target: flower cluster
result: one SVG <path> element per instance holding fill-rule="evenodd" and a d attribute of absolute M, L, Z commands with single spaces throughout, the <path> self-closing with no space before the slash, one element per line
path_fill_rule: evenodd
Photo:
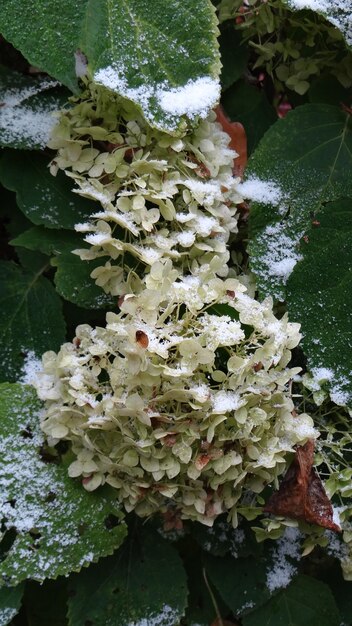
<path fill-rule="evenodd" d="M 58 151 L 51 165 L 52 174 L 61 169 L 75 181 L 77 194 L 99 202 L 101 206 L 86 223 L 76 224 L 76 230 L 85 234 L 85 240 L 91 247 L 75 251 L 84 261 L 102 257 L 102 265 L 94 270 L 92 276 L 107 293 L 118 295 L 141 290 L 143 277 L 156 262 L 171 261 L 176 276 L 198 272 L 202 266 L 211 262 L 218 275 L 226 276 L 229 253 L 227 246 L 230 234 L 237 232 L 236 204 L 242 200 L 236 189 L 238 181 L 232 174 L 233 160 L 236 154 L 228 148 L 229 138 L 218 123 L 214 111 L 192 131 L 185 127 L 178 138 L 151 128 L 143 118 L 136 106 L 104 88 L 87 81 L 85 90 L 78 99 L 72 98 L 74 106 L 61 114 L 48 146 Z"/>
<path fill-rule="evenodd" d="M 92 491 L 105 482 L 113 486 L 127 511 L 134 510 L 143 517 L 154 512 L 176 510 L 183 517 L 211 525 L 218 515 L 226 511 L 233 524 L 237 525 L 237 510 L 246 493 L 258 494 L 285 470 L 288 453 L 293 452 L 293 447 L 316 435 L 311 418 L 305 414 L 297 415 L 287 388 L 289 381 L 298 371 L 287 367 L 291 355 L 290 351 L 299 341 L 298 325 L 289 323 L 285 317 L 278 321 L 273 314 L 271 299 L 259 303 L 245 293 L 245 287 L 236 279 L 213 279 L 212 300 L 208 296 L 206 305 L 182 308 L 188 282 L 185 277 L 181 297 L 178 286 L 170 285 L 167 293 L 148 288 L 139 295 L 124 296 L 119 313 L 108 313 L 106 328 L 79 326 L 72 342 L 64 344 L 58 354 L 48 351 L 43 358 L 43 369 L 36 382 L 38 394 L 47 403 L 42 427 L 52 445 L 61 440 L 70 440 L 75 458 L 68 470 L 72 477 L 80 477 L 85 488 Z M 204 295 L 202 284 L 191 286 L 192 300 L 202 302 Z"/>

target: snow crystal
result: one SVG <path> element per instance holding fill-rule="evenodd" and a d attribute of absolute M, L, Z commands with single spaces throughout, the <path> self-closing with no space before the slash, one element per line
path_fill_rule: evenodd
<path fill-rule="evenodd" d="M 333 370 L 327 368 L 321 367 L 319 368 L 312 368 L 311 372 L 315 380 L 319 383 L 325 381 L 329 381 L 333 380 L 334 376 L 334 374 Z"/>
<path fill-rule="evenodd" d="M 234 392 L 230 391 L 219 391 L 213 395 L 212 400 L 213 412 L 219 414 L 220 414 L 236 410 L 242 405 L 242 403 L 238 394 Z"/>
<path fill-rule="evenodd" d="M 273 181 L 266 181 L 253 177 L 241 183 L 237 186 L 237 190 L 245 199 L 272 205 L 277 206 L 283 197 L 282 189 Z"/>
<path fill-rule="evenodd" d="M 258 239 L 258 245 L 263 246 L 266 251 L 261 258 L 262 267 L 258 267 L 258 273 L 265 279 L 276 277 L 282 279 L 282 282 L 285 284 L 296 264 L 302 257 L 297 250 L 297 245 L 303 233 L 294 236 L 286 234 L 286 224 L 279 222 L 266 227 Z"/>
<path fill-rule="evenodd" d="M 42 370 L 42 363 L 40 359 L 38 359 L 33 351 L 28 351 L 23 364 L 22 371 L 21 375 L 18 381 L 23 384 L 33 385 L 37 377 L 37 373 Z"/>
<path fill-rule="evenodd" d="M 350 385 L 350 379 L 346 376 L 335 371 L 330 368 L 322 367 L 314 367 L 311 371 L 313 378 L 311 382 L 312 390 L 319 391 L 323 383 L 328 382 L 330 383 L 330 391 L 329 391 L 331 399 L 334 403 L 340 406 L 347 406 L 351 401 L 351 394 L 348 388 Z"/>
<path fill-rule="evenodd" d="M 158 614 L 152 613 L 146 617 L 136 621 L 129 622 L 127 626 L 169 626 L 179 621 L 180 616 L 178 611 L 174 609 L 168 605 L 164 605 L 161 611 Z"/>
<path fill-rule="evenodd" d="M 277 589 L 287 587 L 290 582 L 297 571 L 297 566 L 288 559 L 298 560 L 300 556 L 300 531 L 296 528 L 288 527 L 281 538 L 276 542 L 276 546 L 273 552 L 273 561 L 271 567 L 267 572 L 266 585 L 268 589 L 271 593 Z"/>

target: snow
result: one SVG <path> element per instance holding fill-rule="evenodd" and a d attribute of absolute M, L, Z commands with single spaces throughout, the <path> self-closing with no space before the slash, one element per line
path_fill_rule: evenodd
<path fill-rule="evenodd" d="M 242 405 L 242 403 L 238 394 L 234 392 L 228 391 L 219 391 L 213 395 L 212 400 L 213 412 L 219 414 L 220 414 L 236 410 Z"/>
<path fill-rule="evenodd" d="M 18 612 L 18 608 L 6 607 L 0 607 L 0 625 L 4 626 L 7 624 L 9 624 L 11 620 L 15 617 Z"/>
<path fill-rule="evenodd" d="M 21 89 L 15 88 L 5 90 L 1 95 L 0 100 L 0 130 L 3 143 L 7 143 L 26 142 L 28 148 L 39 146 L 44 148 L 48 141 L 56 120 L 52 113 L 57 111 L 58 105 L 54 100 L 45 103 L 45 105 L 36 103 L 35 108 L 28 103 L 26 101 L 37 94 L 59 85 L 58 81 L 50 80 L 43 80 Z"/>
<path fill-rule="evenodd" d="M 297 250 L 297 245 L 302 235 L 294 236 L 285 233 L 286 224 L 279 222 L 275 224 L 267 226 L 258 239 L 258 245 L 263 245 L 267 250 L 265 254 L 261 257 L 261 265 L 256 272 L 261 275 L 264 279 L 275 277 L 281 278 L 284 284 L 292 272 L 296 264 L 302 257 Z"/>
<path fill-rule="evenodd" d="M 127 626 L 169 626 L 179 621 L 180 616 L 179 611 L 165 604 L 162 608 L 160 612 L 156 613 L 152 612 L 147 617 L 134 621 L 128 622 Z"/>
<path fill-rule="evenodd" d="M 293 527 L 288 527 L 281 538 L 276 543 L 275 549 L 273 551 L 273 561 L 271 566 L 267 572 L 266 585 L 269 591 L 272 593 L 277 589 L 287 587 L 290 582 L 297 571 L 297 565 L 292 563 L 290 559 L 297 560 L 300 558 L 300 533 L 298 529 Z"/>
<path fill-rule="evenodd" d="M 160 106 L 164 111 L 173 115 L 186 115 L 191 118 L 196 116 L 205 117 L 210 109 L 213 108 L 220 98 L 220 85 L 218 80 L 213 79 L 208 76 L 203 76 L 194 80 L 190 80 L 182 87 L 167 89 L 159 88 L 157 92 L 157 96 Z"/>
<path fill-rule="evenodd" d="M 283 193 L 279 186 L 273 181 L 265 181 L 255 177 L 253 177 L 241 183 L 237 186 L 237 190 L 245 199 L 272 205 L 277 206 L 283 198 Z"/>
<path fill-rule="evenodd" d="M 8 143 L 25 142 L 28 147 L 32 147 L 39 146 L 44 148 L 49 140 L 51 132 L 56 122 L 56 120 L 52 113 L 57 110 L 57 105 L 53 104 L 49 107 L 37 106 L 35 111 L 28 106 L 23 105 L 9 106 L 4 106 L 0 108 L 0 130 L 3 142 Z"/>
<path fill-rule="evenodd" d="M 331 400 L 336 404 L 340 406 L 345 406 L 351 403 L 351 394 L 349 390 L 350 384 L 350 378 L 330 368 L 322 367 L 315 367 L 310 370 L 313 377 L 313 382 L 314 387 L 311 388 L 315 391 L 319 391 L 323 383 L 329 383 L 329 391 Z M 349 375 L 352 375 L 351 371 Z"/>
<path fill-rule="evenodd" d="M 198 116 L 204 118 L 220 99 L 220 84 L 218 79 L 214 79 L 208 76 L 203 76 L 196 79 L 191 79 L 184 85 L 177 87 L 170 87 L 167 82 L 156 84 L 145 84 L 138 87 L 130 87 L 122 65 L 112 64 L 97 71 L 94 75 L 94 81 L 116 92 L 140 105 L 148 119 L 155 119 L 155 100 L 165 116 L 173 117 L 185 115 L 192 119 Z M 170 128 L 174 127 L 175 123 L 170 121 Z M 163 125 L 168 125 L 165 119 Z"/>
<path fill-rule="evenodd" d="M 37 377 L 37 373 L 42 370 L 42 364 L 41 359 L 38 359 L 33 351 L 28 351 L 22 368 L 22 372 L 20 377 L 18 381 L 23 384 L 33 385 Z"/>

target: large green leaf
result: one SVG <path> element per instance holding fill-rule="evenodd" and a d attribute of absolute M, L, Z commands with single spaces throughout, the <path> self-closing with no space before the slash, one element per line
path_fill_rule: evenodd
<path fill-rule="evenodd" d="M 106 294 L 101 287 L 98 287 L 90 276 L 91 272 L 97 267 L 103 264 L 102 258 L 92 261 L 83 261 L 71 251 L 85 246 L 80 235 L 71 231 L 59 230 L 51 230 L 37 226 L 27 230 L 11 241 L 12 245 L 24 248 L 28 251 L 39 251 L 45 254 L 55 256 L 51 264 L 58 268 L 55 275 L 55 283 L 58 293 L 67 300 L 82 307 L 90 309 L 111 308 L 116 307 L 117 302 L 116 298 Z"/>
<path fill-rule="evenodd" d="M 243 626 L 340 626 L 341 620 L 332 594 L 328 586 L 324 583 L 308 576 L 299 576 L 286 588 L 282 590 L 267 603 L 255 611 L 243 617 Z M 251 567 L 255 567 L 254 562 Z"/>
<path fill-rule="evenodd" d="M 259 290 L 264 294 L 271 294 L 280 299 L 285 298 L 285 283 L 300 255 L 299 242 L 316 214 L 320 211 L 324 203 L 352 193 L 352 122 L 350 116 L 337 107 L 324 104 L 308 104 L 291 111 L 284 120 L 279 120 L 267 131 L 249 162 L 246 181 L 242 189 L 244 195 L 257 201 L 252 206 L 250 222 L 251 243 L 250 248 L 252 270 L 257 274 Z"/>
<path fill-rule="evenodd" d="M 49 280 L 41 275 L 49 267 L 45 265 L 36 273 L 24 270 L 13 262 L 5 261 L 0 261 L 0 341 L 1 349 L 0 380 L 15 381 L 21 373 L 25 360 L 29 355 L 38 357 L 45 351 L 50 349 L 57 350 L 65 338 L 65 323 L 63 318 L 61 301 Z"/>
<path fill-rule="evenodd" d="M 123 522 L 115 525 L 105 523 L 111 516 L 120 517 L 119 507 L 113 496 L 103 490 L 92 493 L 86 492 L 82 486 L 67 476 L 67 467 L 43 460 L 40 454 L 45 440 L 39 426 L 41 404 L 32 388 L 20 385 L 2 384 L 0 388 L 0 505 L 3 532 L 2 546 L 7 545 L 0 566 L 0 582 L 13 585 L 27 578 L 39 581 L 76 571 L 101 557 L 112 553 L 122 542 L 126 534 L 126 528 Z"/>
<path fill-rule="evenodd" d="M 322 207 L 318 217 L 319 223 L 311 227 L 300 247 L 303 258 L 295 267 L 288 281 L 287 288 L 287 300 L 291 320 L 300 322 L 303 335 L 302 345 L 308 358 L 308 364 L 318 382 L 323 381 L 330 390 L 331 398 L 339 404 L 352 404 L 352 357 L 351 353 L 352 335 L 352 199 L 342 199 Z"/>
<path fill-rule="evenodd" d="M 348 45 L 352 46 L 351 18 L 352 10 L 351 0 L 283 0 L 293 9 L 299 10 L 304 9 L 311 9 L 321 14 L 342 32 Z"/>
<path fill-rule="evenodd" d="M 12 620 L 18 612 L 20 608 L 24 589 L 24 585 L 21 584 L 15 587 L 6 588 L 4 587 L 0 588 L 0 626 L 7 626 Z"/>
<path fill-rule="evenodd" d="M 62 576 L 55 580 L 47 580 L 42 583 L 31 581 L 26 581 L 23 603 L 28 622 L 28 626 L 67 626 L 67 620 L 66 615 L 67 611 L 68 585 L 67 579 Z"/>
<path fill-rule="evenodd" d="M 39 0 L 2 0 L 0 19 L 0 30 L 31 62 L 60 80 L 71 89 L 76 90 L 75 63 L 74 53 L 80 48 L 86 54 L 95 80 L 139 104 L 148 120 L 157 126 L 175 132 L 184 113 L 193 118 L 199 114 L 205 115 L 218 99 L 220 63 L 216 37 L 217 33 L 215 10 L 210 0 L 188 0 L 186 4 L 180 0 L 127 0 L 82 0 L 78 3 L 74 0 L 48 0 L 44 3 Z"/>
<path fill-rule="evenodd" d="M 234 558 L 230 556 L 217 557 L 207 554 L 205 557 L 205 565 L 206 571 L 210 579 L 216 587 L 225 602 L 231 609 L 234 614 L 238 615 L 243 614 L 255 607 L 260 606 L 270 598 L 270 592 L 266 586 L 267 572 L 267 563 L 263 560 L 251 557 L 247 558 Z"/>
<path fill-rule="evenodd" d="M 49 256 L 60 254 L 64 252 L 70 252 L 74 249 L 82 246 L 82 236 L 69 230 L 48 229 L 42 226 L 34 226 L 22 232 L 16 237 L 10 241 L 10 244 L 16 247 L 22 247 L 32 251 L 37 251 Z"/>
<path fill-rule="evenodd" d="M 106 294 L 102 288 L 96 285 L 94 280 L 90 275 L 95 268 L 103 265 L 105 261 L 100 258 L 92 261 L 83 261 L 76 255 L 68 252 L 58 255 L 52 262 L 57 268 L 55 276 L 55 283 L 57 291 L 63 298 L 81 307 L 89 309 L 98 309 L 117 308 L 117 298 L 110 295 Z M 81 244 L 80 248 L 85 247 Z"/>
<path fill-rule="evenodd" d="M 139 527 L 134 533 L 131 529 L 129 540 L 113 557 L 102 561 L 71 579 L 71 590 L 68 613 L 70 626 L 79 626 L 90 623 L 96 626 L 107 626 L 144 625 L 170 626 L 179 622 L 184 613 L 187 601 L 186 575 L 179 556 L 171 544 L 161 538 L 159 534 L 146 527 Z"/>
<path fill-rule="evenodd" d="M 52 176 L 48 168 L 49 159 L 42 154 L 30 152 L 19 152 L 7 150 L 0 158 L 0 182 L 8 189 L 16 192 L 18 205 L 28 219 L 38 225 L 44 225 L 48 228 L 56 228 L 73 229 L 75 224 L 86 220 L 89 215 L 95 212 L 95 203 L 72 193 L 72 182 L 63 172 L 59 172 L 56 177 Z"/>
<path fill-rule="evenodd" d="M 47 144 L 52 129 L 56 122 L 53 113 L 61 108 L 67 97 L 66 90 L 55 89 L 59 83 L 50 79 L 35 79 L 9 70 L 0 66 L 0 146 L 24 149 L 35 149 L 42 148 Z"/>

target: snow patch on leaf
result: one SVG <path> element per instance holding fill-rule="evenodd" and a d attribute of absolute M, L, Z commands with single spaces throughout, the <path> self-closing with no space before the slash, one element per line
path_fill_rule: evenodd
<path fill-rule="evenodd" d="M 245 199 L 275 206 L 279 204 L 283 197 L 283 192 L 279 185 L 274 181 L 270 180 L 266 181 L 255 177 L 252 177 L 239 184 L 237 190 Z"/>
<path fill-rule="evenodd" d="M 268 281 L 273 278 L 276 278 L 275 284 L 285 285 L 297 262 L 304 258 L 298 251 L 298 245 L 303 233 L 302 232 L 295 236 L 288 235 L 285 222 L 277 222 L 276 224 L 268 225 L 260 235 L 257 240 L 259 246 L 263 246 L 265 252 L 260 260 L 261 264 L 256 268 L 256 272 L 264 281 Z M 274 295 L 280 298 L 280 292 L 276 286 L 276 291 Z"/>
<path fill-rule="evenodd" d="M 171 87 L 166 82 L 157 84 L 143 84 L 138 87 L 130 87 L 122 67 L 117 65 L 110 65 L 97 71 L 94 75 L 93 80 L 111 90 L 136 103 L 141 107 L 146 118 L 151 124 L 155 124 L 158 112 L 162 115 L 164 128 L 171 131 L 177 129 L 180 116 L 187 116 L 191 121 L 198 117 L 205 118 L 211 109 L 216 105 L 220 98 L 220 80 L 207 76 L 203 76 L 196 79 L 190 79 L 183 86 Z"/>
<path fill-rule="evenodd" d="M 297 566 L 295 562 L 300 559 L 300 533 L 298 529 L 293 527 L 287 527 L 283 536 L 277 541 L 275 549 L 273 551 L 273 561 L 271 567 L 267 572 L 266 585 L 268 589 L 271 593 L 278 589 L 283 588 L 288 586 L 294 576 L 297 572 Z"/>

